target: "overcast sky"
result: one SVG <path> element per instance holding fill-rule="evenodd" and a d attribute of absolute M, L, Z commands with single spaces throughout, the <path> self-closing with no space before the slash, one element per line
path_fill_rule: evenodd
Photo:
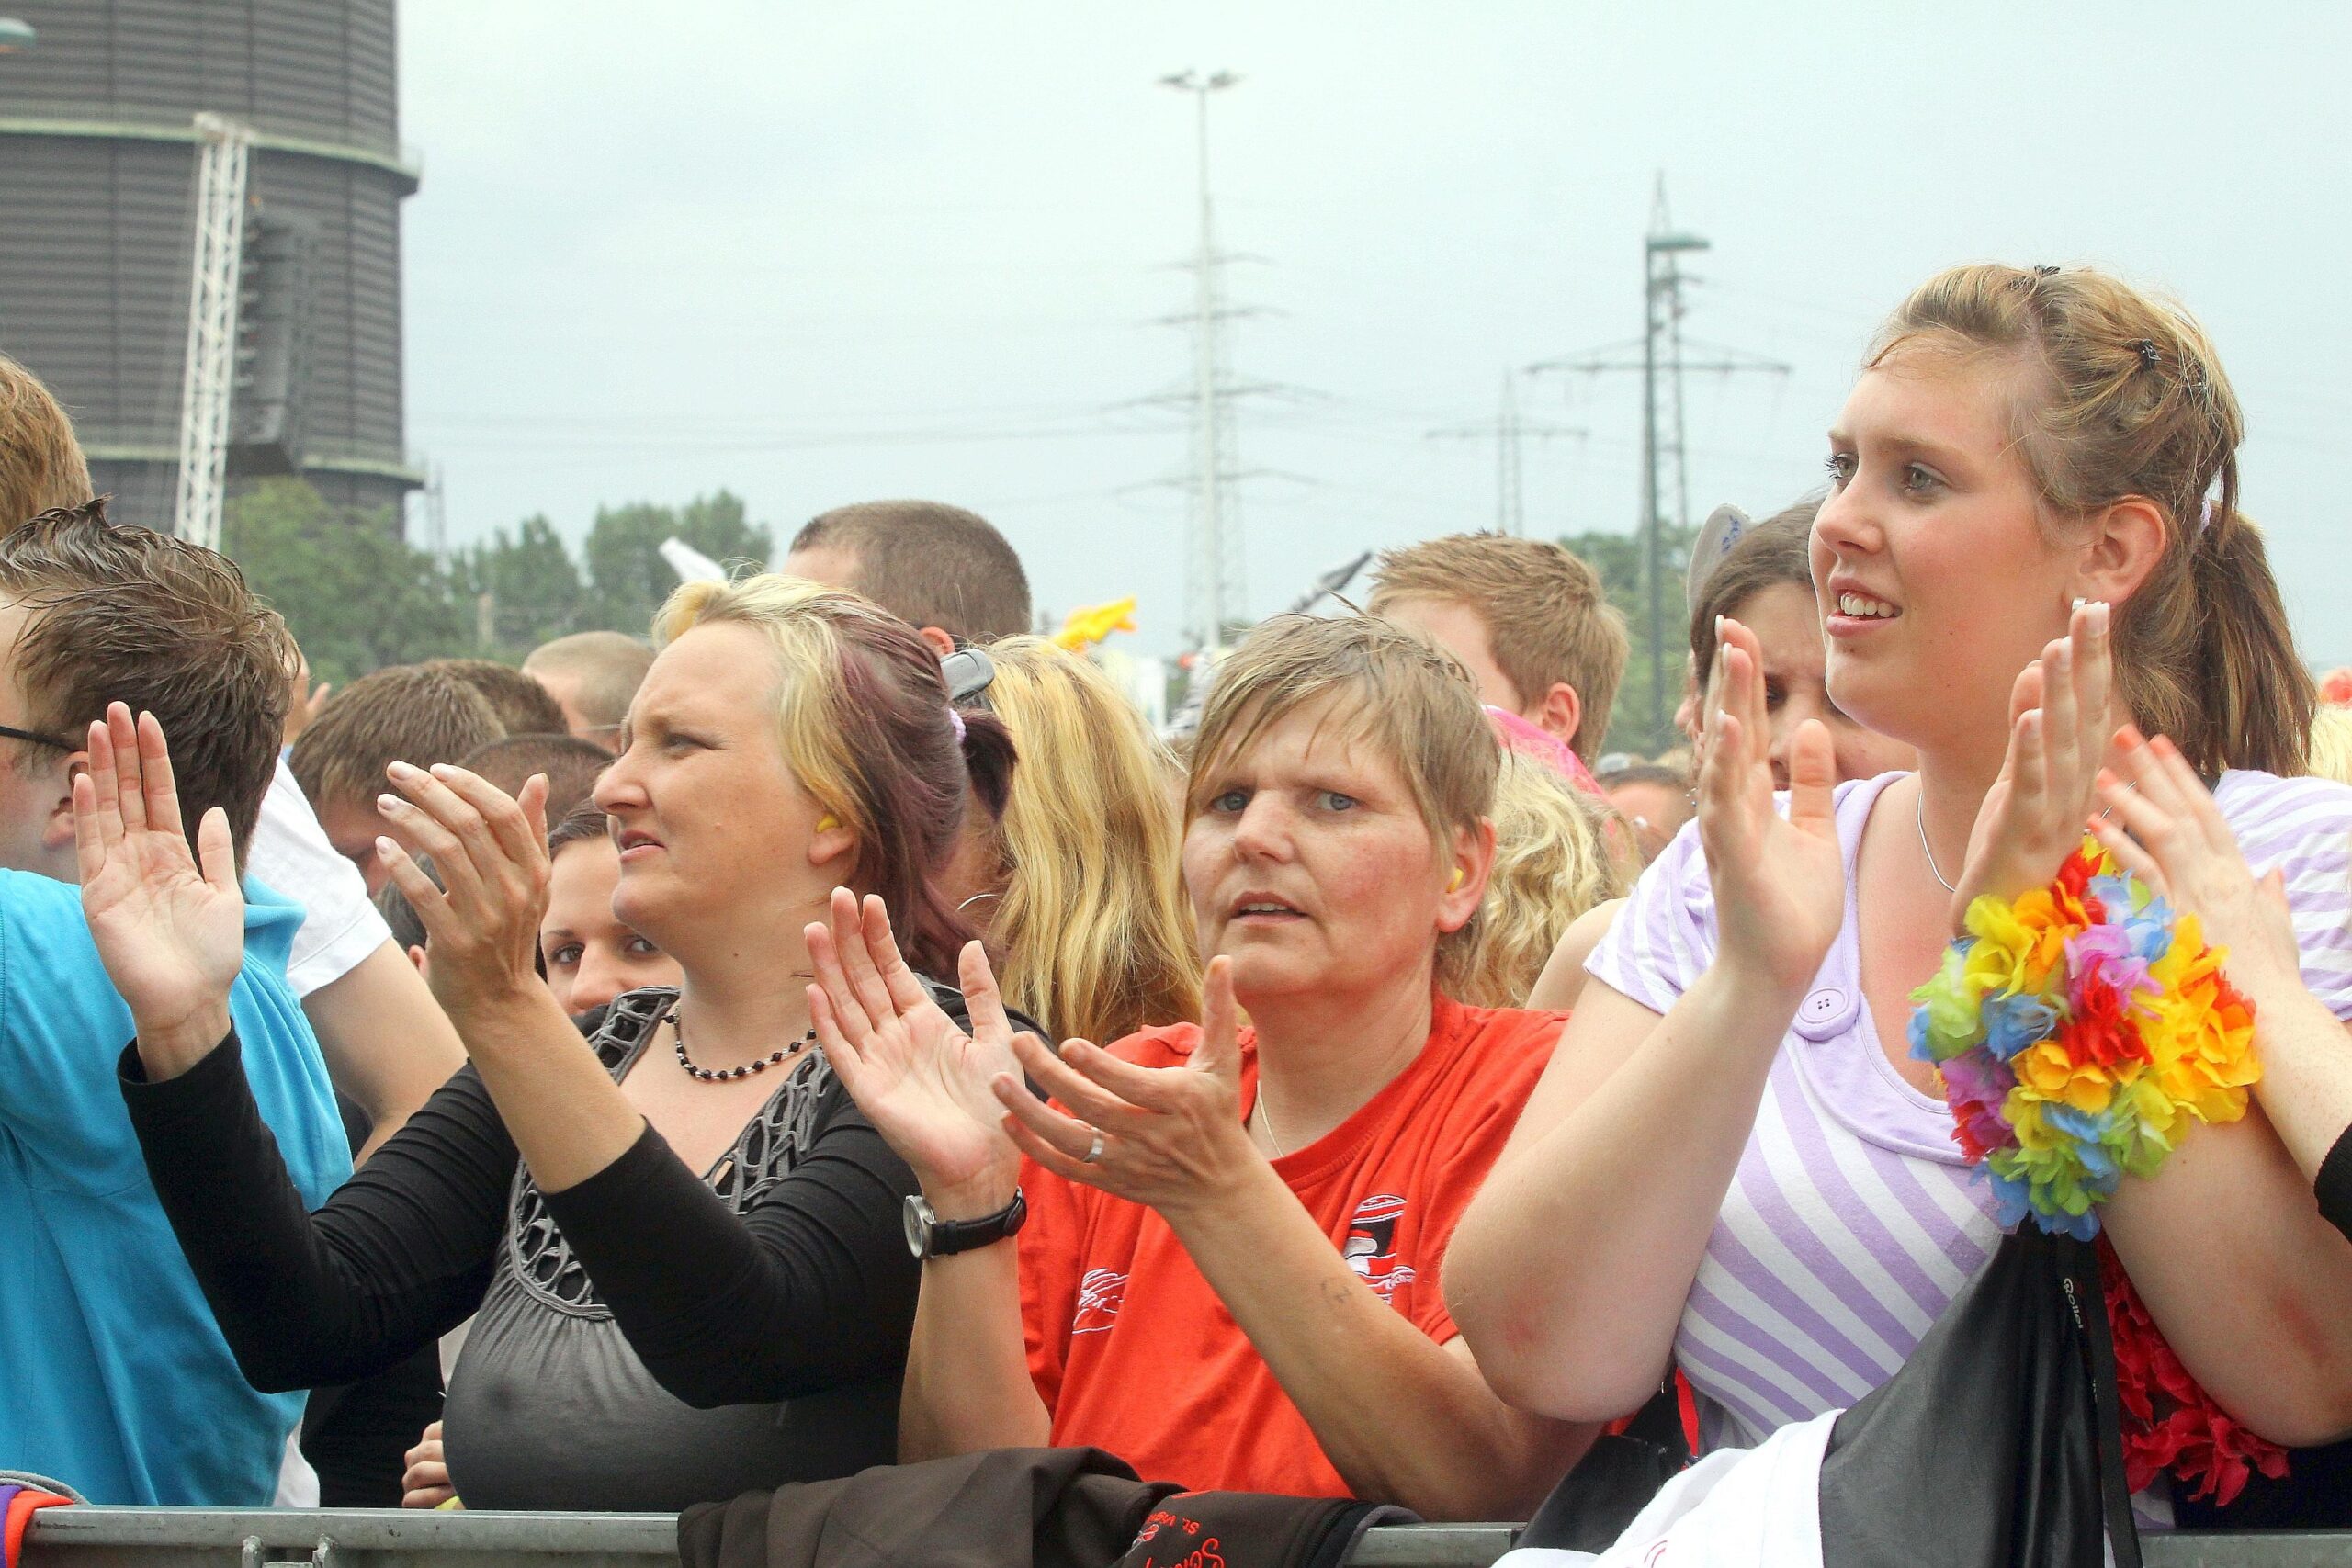
<path fill-rule="evenodd" d="M 1212 108 L 1213 159 L 1222 239 L 1259 260 L 1234 269 L 1237 370 L 1295 391 L 1245 409 L 1249 607 L 1263 615 L 1356 550 L 1492 524 L 1494 447 L 1429 432 L 1492 418 L 1505 369 L 1633 337 L 1641 328 L 1641 241 L 1660 170 L 1678 225 L 1708 237 L 1686 331 L 1792 365 L 1792 374 L 1690 380 L 1690 502 L 1774 509 L 1818 481 L 1826 426 L 1870 330 L 1912 285 L 1953 261 L 2096 262 L 2177 292 L 2211 328 L 2250 418 L 2243 473 L 2312 659 L 2352 662 L 2352 564 L 2343 547 L 2337 428 L 2352 412 L 2346 207 L 2352 140 L 2344 74 L 2352 9 L 2337 6 L 1335 4 L 676 5 L 403 0 L 402 133 L 424 155 L 424 188 L 404 209 L 411 445 L 442 467 L 453 544 L 542 511 L 576 540 L 599 505 L 733 490 L 784 539 L 808 514 L 854 499 L 920 495 L 975 507 L 1011 536 L 1047 608 L 1140 594 L 1143 649 L 1172 649 L 1182 612 L 1184 494 L 1186 436 L 1178 415 L 1133 406 L 1186 377 L 1188 339 L 1154 319 L 1186 308 L 1194 221 L 1191 104 L 1153 81 L 1189 65 L 1244 75 Z M 1529 531 L 1630 528 L 1638 508 L 1638 378 L 1547 376 L 1524 383 L 1526 418 L 1585 433 L 1526 445 Z"/>

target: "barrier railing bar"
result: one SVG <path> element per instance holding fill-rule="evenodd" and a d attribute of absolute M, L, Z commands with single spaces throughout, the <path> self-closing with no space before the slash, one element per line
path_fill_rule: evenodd
<path fill-rule="evenodd" d="M 37 1513 L 25 1541 L 22 1568 L 673 1568 L 678 1562 L 673 1514 L 515 1513 L 325 1509 L 240 1510 L 74 1506 Z M 2146 1568 L 2335 1568 L 2352 1564 L 2352 1532 L 2274 1532 L 2237 1534 L 2180 1532 L 2143 1537 Z M 1503 1523 L 1385 1528 L 1368 1532 L 1350 1560 L 1350 1568 L 1485 1568 L 1511 1546 L 1518 1528 Z"/>

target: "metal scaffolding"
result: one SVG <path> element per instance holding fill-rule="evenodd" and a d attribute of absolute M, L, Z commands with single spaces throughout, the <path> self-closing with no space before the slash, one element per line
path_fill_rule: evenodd
<path fill-rule="evenodd" d="M 194 238 L 173 528 L 176 536 L 216 550 L 220 547 L 226 459 L 235 367 L 235 346 L 252 129 L 226 117 L 199 113 L 195 118 L 198 147 Z"/>

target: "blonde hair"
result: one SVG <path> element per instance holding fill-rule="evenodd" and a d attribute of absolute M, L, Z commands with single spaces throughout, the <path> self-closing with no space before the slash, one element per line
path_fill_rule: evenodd
<path fill-rule="evenodd" d="M 952 716 L 936 653 L 910 626 L 857 595 L 781 575 L 763 574 L 727 582 L 690 582 L 677 589 L 656 615 L 655 643 L 664 647 L 697 626 L 737 623 L 760 632 L 778 663 L 776 728 L 783 759 L 804 790 L 855 836 L 858 859 L 847 880 L 885 901 L 911 967 L 952 982 L 959 949 L 974 933 L 934 885 L 953 852 L 969 788 L 1000 802 L 1012 768 L 1012 748 L 1002 723 L 990 715 Z"/>
<path fill-rule="evenodd" d="M 1442 854 L 1454 831 L 1476 829 L 1492 809 L 1500 752 L 1466 670 L 1450 655 L 1410 631 L 1374 616 L 1353 615 L 1325 619 L 1286 614 L 1260 624 L 1216 670 L 1191 750 L 1185 795 L 1186 818 L 1199 814 L 1232 758 L 1246 750 L 1271 723 L 1329 697 L 1351 699 L 1338 721 L 1347 731 L 1368 741 L 1396 768 Z M 1436 976 L 1440 990 L 1457 996 L 1474 939 L 1475 919 L 1436 941 Z"/>
<path fill-rule="evenodd" d="M 2352 785 L 2352 709 L 2332 704 L 2320 706 L 2313 716 L 2308 750 L 2308 764 L 2311 774 Z"/>
<path fill-rule="evenodd" d="M 2169 736 L 2201 773 L 2245 766 L 2289 775 L 2303 773 L 2316 687 L 2301 661 L 2258 529 L 2236 509 L 2243 414 L 2207 334 L 2186 310 L 2092 269 L 2012 268 L 1991 264 L 1950 268 L 1914 292 L 1882 331 L 1866 367 L 1914 347 L 2006 355 L 2025 371 L 2011 428 L 2052 519 L 2063 524 L 2129 498 L 2152 501 L 2165 517 L 2165 542 L 2157 563 L 2115 616 L 2115 673 L 2122 703 L 2144 731 Z"/>
<path fill-rule="evenodd" d="M 1007 1003 L 1049 1023 L 1057 1034 L 1108 1043 L 1153 1025 L 1194 1019 L 1200 1013 L 1202 968 L 1180 878 L 1181 821 L 1165 781 L 1171 763 L 1166 750 L 1113 682 L 1087 660 L 1040 637 L 1018 635 L 985 645 L 996 671 L 985 700 L 1010 729 L 1022 756 L 1001 818 L 998 841 L 1008 878 L 991 931 L 1006 955 L 1001 979 Z"/>
<path fill-rule="evenodd" d="M 1577 919 L 1601 902 L 1624 896 L 1631 883 L 1620 858 L 1611 853 L 1603 839 L 1604 807 L 1548 767 L 1526 758 L 1506 753 L 1498 781 L 1492 815 L 1497 837 L 1497 860 L 1478 912 L 1468 930 L 1473 937 L 1455 998 L 1475 1006 L 1521 1008 L 1563 934 Z"/>
<path fill-rule="evenodd" d="M 1480 533 L 1441 537 L 1381 554 L 1375 565 L 1369 611 L 1377 615 L 1400 600 L 1427 599 L 1457 603 L 1472 609 L 1486 626 L 1496 666 L 1528 704 L 1537 700 L 1560 682 L 1577 692 L 1582 713 L 1572 749 L 1589 765 L 1601 742 L 1630 651 L 1625 618 L 1609 601 L 1596 570 L 1564 547 L 1551 541 Z"/>
<path fill-rule="evenodd" d="M 93 499 L 94 491 L 86 460 L 67 414 L 41 381 L 17 361 L 0 354 L 0 536 L 49 510 L 80 507 Z"/>

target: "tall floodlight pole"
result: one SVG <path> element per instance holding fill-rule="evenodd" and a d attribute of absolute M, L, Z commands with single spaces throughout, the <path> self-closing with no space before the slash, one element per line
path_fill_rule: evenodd
<path fill-rule="evenodd" d="M 195 116 L 198 150 L 194 238 L 174 525 L 176 536 L 215 550 L 220 547 L 232 400 L 247 178 L 253 131 L 242 123 L 209 113 Z"/>
<path fill-rule="evenodd" d="M 1192 416 L 1193 465 L 1188 610 L 1194 636 L 1203 648 L 1221 646 L 1230 624 L 1246 616 L 1242 551 L 1233 486 L 1235 446 L 1225 348 L 1224 256 L 1216 246 L 1209 166 L 1208 103 L 1211 95 L 1238 84 L 1239 76 L 1221 70 L 1206 75 L 1189 70 L 1162 78 L 1160 85 L 1193 95 L 1195 100 L 1199 234 L 1192 268 L 1193 276 Z"/>
<path fill-rule="evenodd" d="M 1653 741 L 1665 737 L 1671 706 L 1665 673 L 1669 640 L 1665 622 L 1666 537 L 1670 527 L 1679 536 L 1690 525 L 1682 381 L 1687 372 L 1789 374 L 1789 366 L 1733 349 L 1707 345 L 1711 358 L 1688 358 L 1680 323 L 1684 316 L 1682 255 L 1712 249 L 1710 241 L 1671 227 L 1661 174 L 1656 187 L 1649 231 L 1645 237 L 1645 330 L 1635 359 L 1626 356 L 1636 345 L 1628 344 L 1532 366 L 1531 370 L 1640 371 L 1643 383 L 1643 471 L 1639 521 L 1644 602 L 1646 612 L 1645 652 L 1650 676 L 1648 727 Z"/>

